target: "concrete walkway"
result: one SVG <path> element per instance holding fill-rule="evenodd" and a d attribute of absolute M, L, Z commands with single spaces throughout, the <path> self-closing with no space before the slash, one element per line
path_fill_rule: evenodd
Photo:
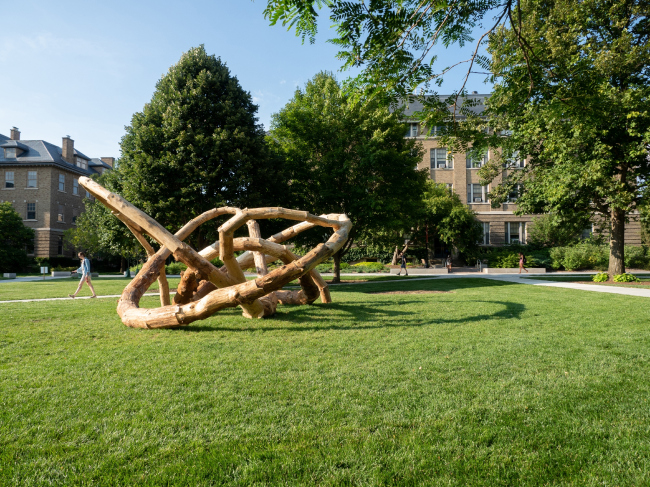
<path fill-rule="evenodd" d="M 470 272 L 459 272 L 446 275 L 440 275 L 417 277 L 411 277 L 404 279 L 397 278 L 385 281 L 351 282 L 344 282 L 330 286 L 358 285 L 400 281 L 405 282 L 411 282 L 436 279 L 447 279 L 470 278 L 487 279 L 518 284 L 562 288 L 604 293 L 644 297 L 650 297 L 650 288 L 642 288 L 624 287 L 584 284 L 565 282 L 558 282 L 547 280 L 540 280 L 526 279 L 526 277 L 549 277 L 549 274 L 526 274 L 522 275 L 502 274 L 482 274 Z M 0 304 L 13 303 L 72 300 L 68 297 L 53 298 L 25 299 L 18 300 L 0 301 Z M 388 276 L 388 274 L 366 273 L 356 273 L 352 274 L 341 274 L 347 277 Z M 99 295 L 97 299 L 118 298 L 122 295 Z M 559 274 L 565 276 L 591 274 L 587 272 L 576 272 Z M 78 296 L 75 300 L 89 300 L 91 296 Z M 159 293 L 146 293 L 145 296 L 159 296 Z M 331 277 L 331 274 L 323 274 L 324 277 Z M 21 282 L 16 279 L 8 282 Z"/>

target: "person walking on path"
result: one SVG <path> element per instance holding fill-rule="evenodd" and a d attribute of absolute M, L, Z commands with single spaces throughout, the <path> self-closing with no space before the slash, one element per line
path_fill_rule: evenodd
<path fill-rule="evenodd" d="M 406 277 L 408 274 L 406 266 L 407 261 L 406 258 L 406 253 L 404 252 L 400 252 L 399 257 L 401 260 L 401 265 L 400 270 L 397 275 L 401 275 L 401 270 L 404 269 Z"/>
<path fill-rule="evenodd" d="M 448 254 L 446 262 L 446 265 L 448 269 L 448 273 L 451 273 L 452 271 L 452 259 L 451 254 Z"/>
<path fill-rule="evenodd" d="M 526 273 L 530 272 L 525 268 L 526 260 L 526 259 L 523 253 L 520 252 L 519 255 L 519 274 L 521 274 L 522 268 Z"/>
<path fill-rule="evenodd" d="M 81 260 L 81 266 L 77 270 L 72 272 L 77 273 L 77 274 L 81 272 L 82 276 L 77 289 L 74 294 L 69 294 L 69 298 L 70 297 L 74 299 L 79 292 L 85 281 L 92 292 L 91 298 L 96 298 L 97 296 L 94 289 L 92 285 L 90 271 L 90 261 L 86 257 L 84 252 L 79 252 L 78 256 Z"/>

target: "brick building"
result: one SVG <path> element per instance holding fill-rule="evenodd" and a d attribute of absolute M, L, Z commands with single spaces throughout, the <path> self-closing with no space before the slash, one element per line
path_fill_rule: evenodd
<path fill-rule="evenodd" d="M 468 157 L 463 153 L 449 154 L 446 147 L 441 147 L 435 134 L 428 134 L 429 130 L 421 125 L 415 114 L 422 109 L 421 103 L 416 101 L 408 106 L 404 113 L 408 128 L 407 137 L 413 137 L 422 143 L 426 154 L 417 169 L 428 169 L 430 178 L 438 183 L 443 183 L 458 194 L 463 202 L 476 212 L 478 220 L 482 223 L 484 231 L 482 244 L 496 246 L 527 242 L 528 229 L 535 215 L 515 215 L 517 195 L 514 191 L 509 202 L 493 208 L 489 199 L 490 186 L 481 186 L 477 170 L 495 155 L 492 151 L 475 160 Z M 637 215 L 631 215 L 625 232 L 626 245 L 641 245 L 641 230 Z M 474 92 L 467 97 L 475 103 L 469 109 L 476 113 L 480 113 L 490 95 Z M 523 159 L 512 162 L 492 184 L 498 184 L 509 171 L 517 171 L 524 167 L 527 162 Z M 440 99 L 447 99 L 450 95 L 442 95 Z"/>
<path fill-rule="evenodd" d="M 10 202 L 16 211 L 22 216 L 25 225 L 35 230 L 34 248 L 29 250 L 37 257 L 50 257 L 60 255 L 72 256 L 75 251 L 64 244 L 63 232 L 75 225 L 76 218 L 84 211 L 86 198 L 91 197 L 78 183 L 79 176 L 90 176 L 112 169 L 114 158 L 108 157 L 91 159 L 74 148 L 74 142 L 69 136 L 63 137 L 61 148 L 44 140 L 21 140 L 19 130 L 15 127 L 11 129 L 9 137 L 0 134 L 0 202 Z"/>

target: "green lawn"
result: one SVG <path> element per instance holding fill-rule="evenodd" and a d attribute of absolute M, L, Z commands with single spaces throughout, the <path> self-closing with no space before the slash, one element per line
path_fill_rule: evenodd
<path fill-rule="evenodd" d="M 488 485 L 650 485 L 650 338 L 648 301 L 643 298 L 513 284 L 485 279 L 460 278 L 378 283 L 333 287 L 333 304 L 281 308 L 274 318 L 250 321 L 233 308 L 179 330 L 126 329 L 116 315 L 114 299 L 0 304 L 0 485 Z M 433 294 L 374 294 L 394 290 L 437 290 L 453 292 Z M 154 306 L 158 298 L 147 297 L 144 304 Z"/>

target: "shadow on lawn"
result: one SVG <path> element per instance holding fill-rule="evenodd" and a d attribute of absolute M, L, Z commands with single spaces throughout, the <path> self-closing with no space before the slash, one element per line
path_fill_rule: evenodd
<path fill-rule="evenodd" d="M 480 300 L 454 301 L 455 304 L 468 304 L 475 305 L 479 303 L 502 306 L 502 310 L 492 313 L 485 313 L 450 319 L 439 317 L 431 319 L 423 319 L 422 313 L 409 310 L 394 309 L 394 307 L 412 304 L 423 304 L 418 300 L 402 300 L 398 301 L 373 301 L 372 304 L 346 303 L 316 304 L 309 306 L 283 306 L 284 311 L 260 322 L 259 326 L 236 327 L 236 326 L 191 325 L 177 329 L 197 332 L 220 331 L 249 332 L 254 330 L 275 331 L 286 331 L 355 330 L 387 328 L 419 327 L 434 325 L 443 325 L 464 324 L 483 321 L 507 319 L 520 319 L 526 308 L 523 304 L 509 301 L 492 301 Z M 324 315 L 323 310 L 331 311 Z M 341 314 L 348 315 L 343 318 Z"/>

